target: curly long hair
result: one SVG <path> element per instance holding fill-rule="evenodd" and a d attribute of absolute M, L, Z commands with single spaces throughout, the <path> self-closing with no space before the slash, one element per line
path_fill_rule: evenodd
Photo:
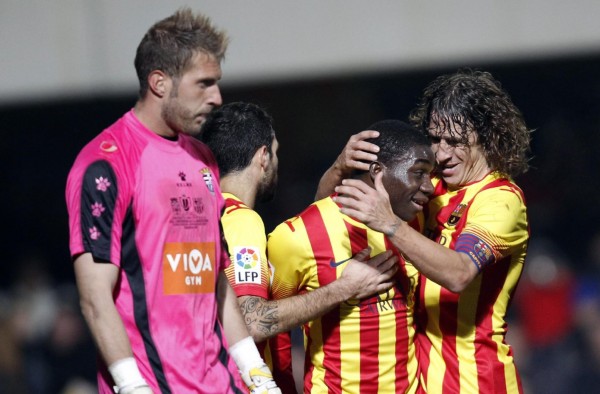
<path fill-rule="evenodd" d="M 493 170 L 512 177 L 525 173 L 528 169 L 531 136 L 532 130 L 528 129 L 521 113 L 512 101 L 508 93 L 503 90 L 500 83 L 488 72 L 465 69 L 452 74 L 439 76 L 425 88 L 420 101 L 409 117 L 410 121 L 421 130 L 426 133 L 433 128 L 448 131 L 454 137 L 459 138 L 460 142 L 468 145 L 468 133 L 457 134 L 457 129 L 475 132 L 489 166 Z"/>

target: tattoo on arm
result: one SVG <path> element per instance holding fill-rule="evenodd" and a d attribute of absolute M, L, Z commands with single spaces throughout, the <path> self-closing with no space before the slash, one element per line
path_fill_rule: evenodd
<path fill-rule="evenodd" d="M 278 312 L 277 301 L 270 301 L 260 297 L 254 296 L 246 296 L 244 300 L 240 303 L 240 307 L 245 320 L 246 325 L 249 327 L 250 331 L 255 330 L 267 336 L 271 336 L 275 334 L 279 328 L 278 317 Z"/>

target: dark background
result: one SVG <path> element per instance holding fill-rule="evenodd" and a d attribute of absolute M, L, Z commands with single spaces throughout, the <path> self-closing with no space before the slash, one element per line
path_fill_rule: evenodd
<path fill-rule="evenodd" d="M 586 56 L 501 64 L 467 64 L 444 68 L 373 75 L 359 74 L 338 79 L 332 78 L 222 88 L 223 101 L 252 101 L 265 107 L 273 115 L 280 146 L 280 184 L 274 202 L 256 207 L 264 218 L 268 232 L 280 222 L 300 211 L 311 202 L 320 176 L 338 155 L 350 135 L 383 118 L 406 119 L 425 85 L 439 74 L 451 72 L 463 66 L 491 71 L 502 83 L 524 115 L 529 127 L 537 130 L 533 133 L 531 170 L 516 181 L 524 189 L 528 202 L 532 235 L 552 237 L 571 257 L 576 267 L 584 256 L 587 242 L 595 231 L 599 215 L 594 203 L 600 179 L 596 176 L 600 119 L 600 54 Z M 5 226 L 3 231 L 4 259 L 0 273 L 0 285 L 7 286 L 13 278 L 15 269 L 25 256 L 38 256 L 48 264 L 56 281 L 70 280 L 72 276 L 68 247 L 68 230 L 64 194 L 66 176 L 75 157 L 84 144 L 134 105 L 137 92 L 130 95 L 94 97 L 85 97 L 0 107 L 0 116 L 3 138 L 0 156 L 3 191 L 1 195 Z"/>

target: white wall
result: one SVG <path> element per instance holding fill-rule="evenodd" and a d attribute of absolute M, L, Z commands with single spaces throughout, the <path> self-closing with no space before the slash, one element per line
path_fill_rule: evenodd
<path fill-rule="evenodd" d="M 60 96 L 114 92 L 135 93 L 137 85 L 133 63 L 135 50 L 143 34 L 152 23 L 170 14 L 179 6 L 187 4 L 211 16 L 217 26 L 227 29 L 232 39 L 225 63 L 223 84 L 255 83 L 260 81 L 410 68 L 434 66 L 471 60 L 480 61 L 512 60 L 600 51 L 600 0 L 567 1 L 563 0 L 432 0 L 428 1 L 372 0 L 221 0 L 192 2 L 156 0 L 0 0 L 0 103 L 52 98 Z"/>

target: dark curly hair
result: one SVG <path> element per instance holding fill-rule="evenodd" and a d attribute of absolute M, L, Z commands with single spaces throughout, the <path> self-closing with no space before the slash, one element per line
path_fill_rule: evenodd
<path fill-rule="evenodd" d="M 522 114 L 512 101 L 507 92 L 503 90 L 500 83 L 488 72 L 465 69 L 452 74 L 444 75 L 437 78 L 425 88 L 420 102 L 410 115 L 409 120 L 426 134 L 432 128 L 446 130 L 454 137 L 458 137 L 461 143 L 468 144 L 468 133 L 463 133 L 459 138 L 456 129 L 475 131 L 490 169 L 512 177 L 525 173 L 528 169 L 531 136 L 532 130 L 527 128 Z"/>

